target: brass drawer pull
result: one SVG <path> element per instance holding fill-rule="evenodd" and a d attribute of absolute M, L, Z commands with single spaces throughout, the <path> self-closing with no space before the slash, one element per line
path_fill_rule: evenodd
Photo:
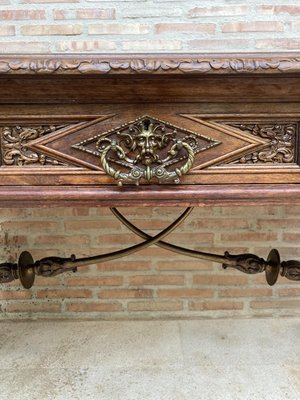
<path fill-rule="evenodd" d="M 96 146 L 100 154 L 100 163 L 106 173 L 118 181 L 119 186 L 124 183 L 139 185 L 141 180 L 150 181 L 155 178 L 160 183 L 174 183 L 178 184 L 182 175 L 186 174 L 192 167 L 197 149 L 197 137 L 193 133 L 187 132 L 185 137 L 177 137 L 177 129 L 152 118 L 146 116 L 137 120 L 129 126 L 126 131 L 121 131 L 117 132 L 117 138 L 111 139 L 107 137 L 99 139 Z M 119 170 L 111 164 L 118 164 L 122 166 Z M 168 170 L 167 168 L 175 164 L 175 169 Z"/>

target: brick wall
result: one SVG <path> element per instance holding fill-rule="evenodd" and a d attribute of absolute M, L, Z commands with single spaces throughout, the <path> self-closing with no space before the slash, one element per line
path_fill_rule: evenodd
<path fill-rule="evenodd" d="M 7 53 L 104 52 L 149 52 L 243 51 L 298 50 L 300 45 L 300 3 L 295 0 L 250 0 L 246 1 L 232 0 L 201 1 L 193 0 L 184 1 L 172 0 L 5 0 L 0 0 L 0 52 Z"/>
<path fill-rule="evenodd" d="M 229 1 L 123 0 L 85 0 L 0 0 L 0 53 L 111 52 L 181 52 L 298 50 L 300 41 L 300 3 L 294 0 Z M 38 278 L 32 291 L 22 290 L 18 284 L 3 285 L 0 294 L 0 318 L 99 318 L 114 319 L 129 318 L 258 316 L 265 315 L 299 315 L 300 303 L 300 284 L 281 279 L 273 289 L 265 285 L 263 276 L 248 276 L 232 270 L 223 271 L 219 265 L 175 255 L 155 246 L 128 258 L 83 268 L 78 273 L 47 279 Z M 1 260 L 15 261 L 21 250 L 29 249 L 36 259 L 49 255 L 70 256 L 74 251 L 78 257 L 119 249 L 140 241 L 119 224 L 107 209 L 61 209 L 0 209 L 1 237 Z M 192 248 L 223 253 L 227 249 L 233 252 L 256 252 L 264 258 L 272 247 L 278 247 L 285 259 L 300 258 L 300 207 L 259 207 L 252 208 L 198 208 L 179 229 L 170 236 L 169 241 Z M 171 208 L 166 209 L 148 208 L 122 210 L 140 227 L 152 234 L 172 221 L 182 210 Z"/>

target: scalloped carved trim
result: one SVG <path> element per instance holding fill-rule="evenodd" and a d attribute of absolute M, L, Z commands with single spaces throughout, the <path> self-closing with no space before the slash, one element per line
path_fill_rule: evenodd
<path fill-rule="evenodd" d="M 165 56 L 156 55 L 151 56 L 147 55 L 125 56 L 90 56 L 84 55 L 75 57 L 71 56 L 52 55 L 46 56 L 0 56 L 0 74 L 146 74 L 167 74 L 174 73 L 187 74 L 191 73 L 204 74 L 225 74 L 248 73 L 275 73 L 296 72 L 300 72 L 300 57 L 292 57 L 283 55 L 279 56 L 264 56 L 254 55 L 248 56 L 245 54 L 233 57 L 216 55 L 204 56 L 199 55 L 181 56 L 176 54 Z"/>

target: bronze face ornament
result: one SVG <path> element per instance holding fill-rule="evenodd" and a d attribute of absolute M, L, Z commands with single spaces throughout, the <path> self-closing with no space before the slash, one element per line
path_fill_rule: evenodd
<path fill-rule="evenodd" d="M 134 184 L 139 185 L 140 181 L 144 181 L 148 182 L 154 179 L 163 184 L 170 183 L 178 184 L 182 175 L 186 174 L 191 168 L 194 162 L 195 156 L 199 151 L 215 146 L 219 143 L 209 138 L 200 137 L 206 140 L 205 145 L 199 143 L 197 134 L 188 131 L 184 131 L 184 135 L 178 135 L 178 129 L 170 124 L 148 116 L 143 116 L 132 122 L 123 126 L 116 130 L 116 135 L 111 139 L 109 135 L 100 138 L 97 142 L 96 147 L 100 154 L 100 163 L 105 172 L 116 180 L 119 185 L 126 184 Z M 175 168 L 171 169 L 174 164 Z"/>

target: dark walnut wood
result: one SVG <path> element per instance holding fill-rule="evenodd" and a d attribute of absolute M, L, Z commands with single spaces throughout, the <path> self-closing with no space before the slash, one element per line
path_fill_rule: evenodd
<path fill-rule="evenodd" d="M 149 55 L 78 55 L 74 56 L 50 55 L 0 56 L 0 157 L 0 207 L 34 206 L 99 205 L 153 205 L 260 204 L 273 204 L 300 203 L 299 129 L 300 113 L 300 57 L 296 54 L 180 54 Z"/>

